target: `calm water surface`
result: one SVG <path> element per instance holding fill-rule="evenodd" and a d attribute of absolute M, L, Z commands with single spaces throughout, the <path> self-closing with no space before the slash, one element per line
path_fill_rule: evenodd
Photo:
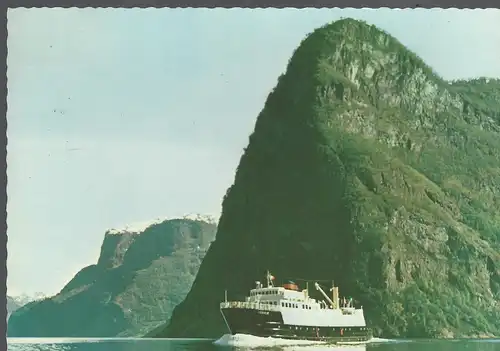
<path fill-rule="evenodd" d="M 262 342 L 248 343 L 246 345 L 226 343 L 214 344 L 214 340 L 191 340 L 171 339 L 167 340 L 135 339 L 72 339 L 50 339 L 8 338 L 8 351 L 175 351 L 210 351 L 239 350 L 272 350 L 295 351 L 319 351 L 323 350 L 340 351 L 500 351 L 500 340 L 466 340 L 444 341 L 400 340 L 374 342 L 364 345 L 349 345 L 339 346 L 322 344 L 306 345 L 282 345 L 274 343 L 267 344 Z"/>

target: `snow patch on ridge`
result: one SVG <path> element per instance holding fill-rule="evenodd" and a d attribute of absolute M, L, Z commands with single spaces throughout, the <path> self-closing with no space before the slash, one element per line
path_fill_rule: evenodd
<path fill-rule="evenodd" d="M 212 215 L 188 214 L 183 216 L 171 217 L 158 218 L 148 221 L 139 222 L 131 224 L 126 225 L 122 227 L 115 228 L 111 228 L 106 231 L 106 235 L 118 235 L 127 233 L 128 234 L 138 234 L 143 232 L 150 227 L 154 225 L 162 223 L 166 221 L 173 220 L 182 219 L 198 221 L 202 221 L 216 225 L 218 221 L 217 217 Z"/>

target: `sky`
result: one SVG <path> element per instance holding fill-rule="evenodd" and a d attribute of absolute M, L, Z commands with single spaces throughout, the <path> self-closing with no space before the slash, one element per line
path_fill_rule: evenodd
<path fill-rule="evenodd" d="M 20 9 L 8 10 L 8 120 L 7 174 L 8 294 L 55 294 L 82 268 L 97 261 L 106 229 L 162 217 L 176 217 L 193 213 L 220 216 L 222 197 L 233 181 L 235 171 L 258 114 L 293 52 L 305 36 L 323 24 L 345 17 L 362 19 L 387 31 L 416 53 L 445 79 L 473 78 L 483 76 L 500 78 L 500 10 L 452 10 L 288 9 L 49 9 Z"/>

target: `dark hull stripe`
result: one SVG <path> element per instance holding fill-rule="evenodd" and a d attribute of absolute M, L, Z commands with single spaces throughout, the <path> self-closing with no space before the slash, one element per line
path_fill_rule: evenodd
<path fill-rule="evenodd" d="M 320 327 L 289 325 L 284 323 L 281 313 L 276 311 L 262 311 L 250 309 L 233 308 L 235 309 L 222 309 L 221 311 L 227 324 L 231 334 L 247 334 L 262 337 L 273 337 L 289 339 L 322 341 L 337 342 L 363 342 L 369 340 L 372 336 L 372 329 L 365 327 Z"/>

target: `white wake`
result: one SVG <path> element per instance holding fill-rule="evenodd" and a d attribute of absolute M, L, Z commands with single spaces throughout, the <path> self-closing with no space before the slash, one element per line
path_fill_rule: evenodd
<path fill-rule="evenodd" d="M 343 342 L 336 344 L 330 344 L 324 341 L 299 340 L 295 340 L 267 337 L 260 337 L 251 335 L 241 334 L 231 335 L 227 333 L 213 343 L 216 345 L 243 348 L 265 348 L 281 346 L 283 349 L 290 350 L 300 349 L 301 350 L 313 349 L 316 351 L 323 350 L 332 350 L 365 351 L 367 343 L 378 343 L 391 342 L 391 339 L 373 338 L 365 342 Z"/>
<path fill-rule="evenodd" d="M 213 343 L 219 346 L 243 347 L 248 348 L 267 347 L 282 346 L 305 345 L 313 345 L 324 344 L 324 342 L 317 341 L 299 340 L 290 340 L 277 338 L 267 337 L 261 337 L 243 334 L 238 334 L 234 335 L 226 334 Z"/>

